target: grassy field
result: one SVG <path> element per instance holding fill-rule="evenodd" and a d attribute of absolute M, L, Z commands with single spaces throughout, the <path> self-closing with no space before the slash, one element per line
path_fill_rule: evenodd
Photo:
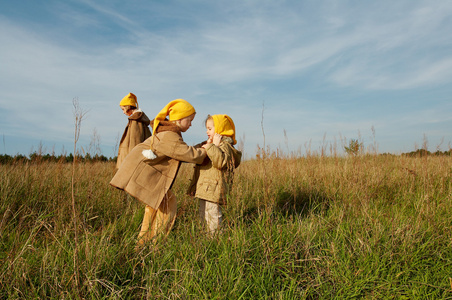
<path fill-rule="evenodd" d="M 134 247 L 144 211 L 144 205 L 108 185 L 115 171 L 113 162 L 77 164 L 75 172 L 75 221 L 72 208 L 71 185 L 72 165 L 63 163 L 13 163 L 0 166 L 0 299 L 319 299 L 452 299 L 452 160 L 451 156 L 411 158 L 400 156 L 369 155 L 344 158 L 313 156 L 298 158 L 247 160 L 237 169 L 233 191 L 225 211 L 224 231 L 212 239 L 204 235 L 197 214 L 197 201 L 184 194 L 192 168 L 184 164 L 173 188 L 178 198 L 178 215 L 175 226 L 168 238 L 136 252 Z"/>

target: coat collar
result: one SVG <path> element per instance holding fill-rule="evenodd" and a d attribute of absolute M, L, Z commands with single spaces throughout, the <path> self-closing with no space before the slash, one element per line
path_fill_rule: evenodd
<path fill-rule="evenodd" d="M 166 120 L 162 120 L 164 121 L 160 121 L 156 130 L 156 133 L 154 133 L 154 134 L 162 132 L 166 131 L 170 131 L 175 132 L 180 134 L 181 133 L 179 127 L 175 124 L 173 122 Z M 154 120 L 152 120 L 150 124 L 151 124 L 151 127 L 153 127 Z"/>

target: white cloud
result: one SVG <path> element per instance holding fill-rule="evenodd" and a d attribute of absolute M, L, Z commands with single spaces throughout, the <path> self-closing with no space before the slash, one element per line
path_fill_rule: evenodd
<path fill-rule="evenodd" d="M 350 47 L 345 49 L 351 53 L 342 53 L 348 59 L 347 63 L 334 69 L 331 78 L 336 83 L 346 86 L 357 86 L 370 89 L 406 89 L 435 84 L 442 84 L 450 82 L 450 73 L 448 69 L 452 55 L 450 51 L 444 52 L 440 50 L 452 47 L 451 41 L 445 37 L 449 35 L 448 31 L 452 25 L 450 17 L 452 13 L 452 8 L 451 4 L 434 5 L 430 2 L 424 6 L 417 6 L 413 5 L 412 9 L 405 9 L 403 14 L 399 11 L 389 13 L 384 20 L 379 19 L 380 14 L 376 14 L 369 20 L 357 27 Z M 430 55 L 433 48 L 437 55 Z"/>

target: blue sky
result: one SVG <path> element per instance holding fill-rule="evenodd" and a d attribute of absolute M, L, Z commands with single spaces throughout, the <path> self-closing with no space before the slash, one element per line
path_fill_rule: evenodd
<path fill-rule="evenodd" d="M 207 114 L 227 113 L 236 122 L 237 138 L 244 146 L 245 156 L 254 157 L 258 145 L 272 148 L 303 153 L 333 147 L 340 152 L 349 139 L 360 139 L 366 147 L 377 145 L 379 152 L 399 153 L 412 151 L 426 142 L 430 151 L 449 150 L 452 139 L 452 1 L 264 1 L 200 1 L 119 1 L 113 0 L 45 1 L 0 1 L 0 133 L 2 137 L 0 153 L 27 155 L 41 147 L 48 152 L 73 152 L 74 125 L 72 99 L 77 98 L 82 109 L 88 111 L 82 123 L 78 146 L 86 149 L 97 134 L 104 155 L 113 156 L 119 138 L 127 122 L 118 105 L 120 100 L 129 92 L 137 94 L 140 107 L 152 119 L 167 102 L 181 97 L 194 105 L 198 113 L 191 128 L 183 137 L 191 145 L 206 138 L 203 121 Z"/>

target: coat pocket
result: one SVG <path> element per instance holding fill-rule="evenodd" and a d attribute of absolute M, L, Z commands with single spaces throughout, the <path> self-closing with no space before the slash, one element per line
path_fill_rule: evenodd
<path fill-rule="evenodd" d="M 211 179 L 205 179 L 201 184 L 201 188 L 204 192 L 213 193 L 215 192 L 218 186 L 218 181 Z"/>
<path fill-rule="evenodd" d="M 172 182 L 172 178 L 165 176 L 162 171 L 158 169 L 151 165 L 145 164 L 142 170 L 138 174 L 136 178 L 136 183 L 148 190 L 152 190 L 165 188 L 169 188 Z"/>

